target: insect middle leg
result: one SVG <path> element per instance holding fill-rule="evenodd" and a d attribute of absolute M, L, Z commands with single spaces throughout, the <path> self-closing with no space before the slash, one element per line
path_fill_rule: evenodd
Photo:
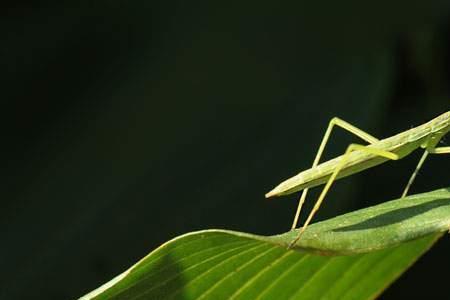
<path fill-rule="evenodd" d="M 450 152 L 450 147 L 437 147 L 439 148 L 431 147 L 427 147 L 424 152 L 408 182 L 401 196 L 402 198 L 406 196 L 419 171 L 421 168 L 429 153 L 430 154 L 449 154 Z"/>
<path fill-rule="evenodd" d="M 393 160 L 399 159 L 399 156 L 396 154 L 391 152 L 362 145 L 356 144 L 350 144 L 341 159 L 336 168 L 331 175 L 322 191 L 314 206 L 303 226 L 299 231 L 298 235 L 290 244 L 288 248 L 290 248 L 295 244 L 296 244 L 318 210 L 332 184 L 335 180 L 338 174 L 342 169 L 348 160 L 350 153 L 356 150 L 364 151 L 374 155 L 381 156 Z"/>
<path fill-rule="evenodd" d="M 380 141 L 378 139 L 360 129 L 345 121 L 334 116 L 330 121 L 326 131 L 320 145 L 312 166 L 313 167 L 317 166 L 330 136 L 333 128 L 336 125 L 350 132 L 371 144 L 375 142 Z M 304 203 L 309 189 L 305 188 L 302 192 L 301 196 L 299 200 L 298 205 L 296 212 L 291 229 L 295 229 L 297 227 L 298 221 L 302 207 Z"/>

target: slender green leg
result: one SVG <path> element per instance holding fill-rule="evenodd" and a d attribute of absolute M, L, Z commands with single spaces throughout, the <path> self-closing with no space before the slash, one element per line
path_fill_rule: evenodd
<path fill-rule="evenodd" d="M 430 154 L 450 154 L 450 147 L 442 147 L 436 148 L 430 147 L 432 148 L 426 148 L 419 162 L 409 180 L 402 194 L 402 198 L 406 196 L 419 171 L 421 168 L 429 153 Z"/>
<path fill-rule="evenodd" d="M 440 147 L 436 148 L 428 149 L 429 153 L 434 154 L 450 154 L 450 147 Z"/>
<path fill-rule="evenodd" d="M 345 121 L 336 117 L 334 117 L 330 122 L 322 140 L 315 158 L 312 167 L 318 166 L 319 161 L 333 129 L 334 125 L 336 125 L 350 132 L 371 144 L 375 142 L 380 141 L 378 139 Z M 295 229 L 297 227 L 298 221 L 300 215 L 301 209 L 304 203 L 309 189 L 307 188 L 302 191 L 302 192 L 291 229 Z"/>
<path fill-rule="evenodd" d="M 401 196 L 401 198 L 405 197 L 407 194 L 418 173 L 427 157 L 430 152 L 426 149 L 423 154 L 416 167 L 407 184 Z"/>
<path fill-rule="evenodd" d="M 303 226 L 300 230 L 296 238 L 290 243 L 289 248 L 296 244 L 319 208 L 324 199 L 332 184 L 335 180 L 338 174 L 346 163 L 348 161 L 349 155 L 352 151 L 358 150 L 363 151 L 370 153 L 374 155 L 381 156 L 393 160 L 399 159 L 399 156 L 397 154 L 379 149 L 371 148 L 367 146 L 356 144 L 350 144 L 341 159 L 336 168 L 331 175 L 321 193 L 308 217 Z"/>

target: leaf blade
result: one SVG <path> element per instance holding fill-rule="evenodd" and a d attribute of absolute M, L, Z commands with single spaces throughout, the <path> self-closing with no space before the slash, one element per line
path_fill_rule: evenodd
<path fill-rule="evenodd" d="M 297 232 L 291 232 L 274 236 L 261 236 L 245 233 L 222 230 L 206 230 L 187 234 L 176 238 L 162 245 L 113 281 L 81 299 L 251 299 L 372 299 L 378 295 L 434 244 L 450 224 L 450 189 L 447 188 L 381 204 L 311 225 L 300 240 L 295 251 L 285 249 Z M 317 253 L 327 253 L 326 257 Z"/>

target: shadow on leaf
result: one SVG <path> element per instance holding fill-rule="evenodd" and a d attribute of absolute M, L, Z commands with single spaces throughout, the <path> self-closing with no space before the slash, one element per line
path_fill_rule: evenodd
<path fill-rule="evenodd" d="M 405 220 L 412 218 L 439 207 L 446 206 L 450 206 L 450 198 L 442 198 L 429 202 L 423 203 L 406 208 L 402 208 L 387 212 L 355 224 L 331 230 L 334 232 L 341 232 L 363 230 L 371 229 L 390 225 L 400 223 Z"/>

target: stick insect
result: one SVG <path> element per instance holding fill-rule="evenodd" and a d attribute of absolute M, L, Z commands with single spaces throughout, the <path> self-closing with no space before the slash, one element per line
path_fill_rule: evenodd
<path fill-rule="evenodd" d="M 334 181 L 341 178 L 351 175 L 383 163 L 389 160 L 399 160 L 419 148 L 423 147 L 424 151 L 402 194 L 402 198 L 406 196 L 420 169 L 429 154 L 450 154 L 450 147 L 436 147 L 439 142 L 450 130 L 450 110 L 426 123 L 393 136 L 380 140 L 345 121 L 336 117 L 331 120 L 325 133 L 311 168 L 300 173 L 284 181 L 266 194 L 266 198 L 290 194 L 302 190 L 292 227 L 293 230 L 297 227 L 298 219 L 309 188 L 325 184 L 313 208 L 309 214 L 303 226 L 299 231 L 295 239 L 290 243 L 289 248 L 296 244 L 304 232 L 319 208 Z M 344 129 L 366 141 L 370 145 L 353 144 L 349 145 L 343 155 L 319 164 L 319 161 L 333 129 L 335 125 Z"/>

